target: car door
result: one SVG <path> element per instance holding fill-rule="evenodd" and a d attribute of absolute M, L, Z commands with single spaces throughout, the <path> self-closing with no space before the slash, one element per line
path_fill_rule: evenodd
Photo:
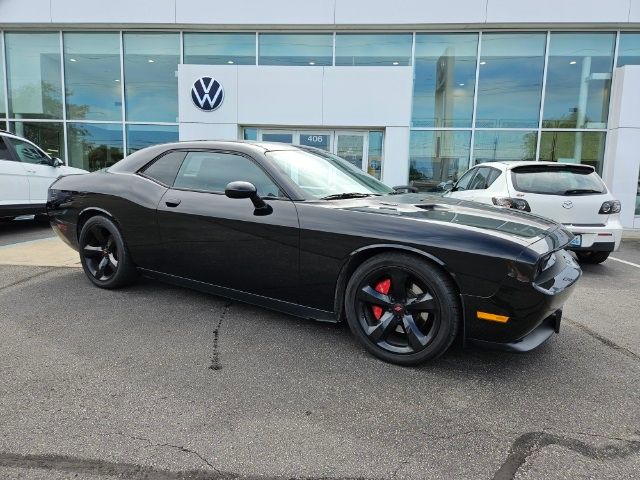
<path fill-rule="evenodd" d="M 157 212 L 159 230 L 164 247 L 166 261 L 162 269 L 169 274 L 281 300 L 296 302 L 298 285 L 299 227 L 296 207 L 253 158 L 231 151 L 193 150 L 187 153 L 173 184 L 161 200 Z M 247 181 L 253 183 L 271 208 L 265 215 L 256 210 L 249 199 L 229 199 L 224 193 L 226 185 L 233 181 Z"/>
<path fill-rule="evenodd" d="M 13 152 L 5 142 L 5 137 L 0 135 L 0 216 L 7 215 L 11 215 L 16 212 L 9 211 L 8 206 L 25 205 L 29 205 L 29 187 L 25 169 L 21 162 L 14 157 Z"/>
<path fill-rule="evenodd" d="M 47 200 L 47 196 L 48 188 L 59 175 L 59 169 L 53 166 L 51 158 L 36 146 L 29 142 L 19 139 L 11 137 L 6 137 L 14 151 L 16 156 L 22 163 L 26 171 L 26 175 L 29 185 L 29 203 L 37 205 L 45 204 Z"/>

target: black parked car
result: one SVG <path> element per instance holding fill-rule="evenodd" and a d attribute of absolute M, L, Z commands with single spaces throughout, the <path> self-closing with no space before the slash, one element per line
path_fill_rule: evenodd
<path fill-rule="evenodd" d="M 94 284 L 105 289 L 125 286 L 140 274 L 307 318 L 328 321 L 346 319 L 354 335 L 374 356 L 408 366 L 443 354 L 459 334 L 464 343 L 477 343 L 526 352 L 544 341 L 559 328 L 561 308 L 582 272 L 565 249 L 572 236 L 560 225 L 537 216 L 464 201 L 394 190 L 335 156 L 317 149 L 279 144 L 205 141 L 159 145 L 138 151 L 109 168 L 88 175 L 62 177 L 49 190 L 48 211 L 54 231 L 80 254 L 84 271 Z"/>

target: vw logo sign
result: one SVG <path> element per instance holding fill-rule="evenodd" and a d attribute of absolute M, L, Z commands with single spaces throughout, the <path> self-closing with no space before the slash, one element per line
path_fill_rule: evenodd
<path fill-rule="evenodd" d="M 571 209 L 573 206 L 573 202 L 569 200 L 562 202 L 562 204 L 563 208 L 567 209 Z"/>
<path fill-rule="evenodd" d="M 220 83 L 215 79 L 211 77 L 202 77 L 195 81 L 191 89 L 191 97 L 195 106 L 200 109 L 207 112 L 216 110 L 222 104 L 224 97 L 224 90 Z"/>

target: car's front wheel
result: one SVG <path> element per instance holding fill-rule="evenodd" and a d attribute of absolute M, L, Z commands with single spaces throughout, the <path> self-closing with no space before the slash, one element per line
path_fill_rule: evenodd
<path fill-rule="evenodd" d="M 82 266 L 87 277 L 98 287 L 110 289 L 122 287 L 132 282 L 137 277 L 137 270 L 131 259 L 122 235 L 116 224 L 105 216 L 93 216 L 83 226 L 79 238 L 79 249 Z"/>
<path fill-rule="evenodd" d="M 592 264 L 599 264 L 607 260 L 611 252 L 593 251 L 577 251 L 576 253 L 579 261 L 583 263 Z"/>
<path fill-rule="evenodd" d="M 417 365 L 442 354 L 450 347 L 458 331 L 461 314 L 456 290 L 449 276 L 431 263 L 410 255 L 399 253 L 386 253 L 375 256 L 364 262 L 356 269 L 348 283 L 345 299 L 346 316 L 352 333 L 369 352 L 386 361 L 403 365 Z"/>

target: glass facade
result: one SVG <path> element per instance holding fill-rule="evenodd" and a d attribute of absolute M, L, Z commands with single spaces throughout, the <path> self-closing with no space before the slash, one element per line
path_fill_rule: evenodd
<path fill-rule="evenodd" d="M 411 64 L 412 34 L 337 34 L 335 42 L 335 65 L 340 66 L 406 66 Z"/>
<path fill-rule="evenodd" d="M 64 47 L 65 96 L 66 100 L 67 118 L 73 120 L 101 120 L 122 121 L 122 87 L 120 67 L 120 39 L 118 33 L 65 33 L 63 37 Z"/>
<path fill-rule="evenodd" d="M 259 34 L 259 63 L 265 65 L 296 66 L 327 66 L 333 64 L 333 34 Z"/>
<path fill-rule="evenodd" d="M 60 33 L 12 33 L 4 34 L 5 42 L 9 114 L 9 118 L 48 119 L 63 119 L 60 38 Z"/>
<path fill-rule="evenodd" d="M 543 127 L 554 128 L 606 128 L 615 43 L 615 33 L 552 33 L 550 37 L 549 56 L 547 70 L 547 79 L 543 123 Z"/>
<path fill-rule="evenodd" d="M 256 61 L 255 53 L 256 51 L 256 35 L 253 33 L 185 33 L 183 38 L 184 50 L 184 63 L 189 64 L 231 65 L 235 64 L 240 65 L 254 65 Z"/>
<path fill-rule="evenodd" d="M 126 116 L 127 121 L 146 122 L 150 121 L 163 122 L 177 122 L 178 112 L 177 81 L 176 73 L 180 59 L 180 33 L 125 33 L 123 37 Z"/>
<path fill-rule="evenodd" d="M 126 127 L 127 155 L 139 150 L 153 145 L 178 141 L 178 125 L 162 125 L 128 124 Z"/>
<path fill-rule="evenodd" d="M 70 166 L 93 171 L 108 167 L 123 158 L 123 134 L 121 125 L 101 123 L 74 123 L 67 123 L 67 129 L 69 140 L 69 148 L 68 157 Z"/>
<path fill-rule="evenodd" d="M 470 127 L 472 122 L 478 42 L 478 34 L 417 34 L 415 40 L 415 64 L 412 123 L 413 127 Z"/>
<path fill-rule="evenodd" d="M 539 120 L 546 40 L 546 34 L 539 33 L 492 34 L 483 34 L 480 62 L 475 126 L 483 128 L 537 128 Z"/>
<path fill-rule="evenodd" d="M 5 127 L 36 142 L 51 154 L 63 158 L 70 164 L 96 170 L 114 162 L 117 158 L 149 145 L 178 139 L 177 67 L 179 63 L 234 65 L 352 66 L 357 65 L 412 66 L 414 83 L 410 146 L 410 180 L 426 190 L 458 178 L 461 172 L 478 162 L 511 159 L 533 159 L 589 163 L 602 173 L 612 72 L 614 65 L 640 64 L 640 32 L 584 32 L 526 31 L 437 33 L 374 33 L 320 32 L 310 33 L 203 32 L 63 31 L 0 31 L 0 118 Z M 383 133 L 371 131 L 367 140 L 367 171 L 380 177 Z M 257 138 L 257 129 L 244 129 L 247 139 Z M 293 141 L 273 130 L 271 139 Z"/>

